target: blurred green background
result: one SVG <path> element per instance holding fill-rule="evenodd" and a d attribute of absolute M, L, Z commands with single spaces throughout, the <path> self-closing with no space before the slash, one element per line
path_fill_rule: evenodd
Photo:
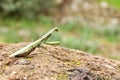
<path fill-rule="evenodd" d="M 99 55 L 113 59 L 120 60 L 120 21 L 120 10 L 119 12 L 120 6 L 120 1 L 118 0 L 1 0 L 0 3 L 0 42 L 3 43 L 14 43 L 23 42 L 34 41 L 42 36 L 43 34 L 51 29 L 56 26 L 59 27 L 59 32 L 54 34 L 49 40 L 50 41 L 54 41 L 58 40 L 61 41 L 61 46 L 65 46 L 65 47 L 77 49 L 81 50 L 97 55 Z"/>

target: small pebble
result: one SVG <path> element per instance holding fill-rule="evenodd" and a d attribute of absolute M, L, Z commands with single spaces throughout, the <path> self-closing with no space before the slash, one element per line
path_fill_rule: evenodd
<path fill-rule="evenodd" d="M 18 61 L 17 61 L 13 64 L 17 65 L 15 64 L 22 65 L 29 65 L 31 63 L 30 60 L 20 60 Z"/>

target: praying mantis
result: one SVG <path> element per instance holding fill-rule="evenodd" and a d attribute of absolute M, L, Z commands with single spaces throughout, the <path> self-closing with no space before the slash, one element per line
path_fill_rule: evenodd
<path fill-rule="evenodd" d="M 31 43 L 19 50 L 9 56 L 9 57 L 13 58 L 11 57 L 26 57 L 28 55 L 38 47 L 41 46 L 42 43 L 53 44 L 58 44 L 61 42 L 47 42 L 49 43 L 46 42 L 50 36 L 51 36 L 53 32 L 57 31 L 58 33 L 58 27 L 54 27 L 53 29 L 48 32 L 39 39 Z"/>

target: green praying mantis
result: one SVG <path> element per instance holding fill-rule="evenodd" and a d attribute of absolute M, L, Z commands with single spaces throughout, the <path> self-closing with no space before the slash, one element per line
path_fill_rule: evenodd
<path fill-rule="evenodd" d="M 51 36 L 53 32 L 57 31 L 58 33 L 58 28 L 56 27 L 54 28 L 48 32 L 39 39 L 31 43 L 19 50 L 9 56 L 10 57 L 25 57 L 31 53 L 31 52 L 35 50 L 35 48 L 41 46 L 42 43 L 51 44 L 59 44 L 60 42 L 59 41 L 55 42 L 46 42 L 50 36 Z"/>

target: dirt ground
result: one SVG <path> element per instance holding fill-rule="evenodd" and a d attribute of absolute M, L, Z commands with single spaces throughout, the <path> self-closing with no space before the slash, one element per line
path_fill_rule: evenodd
<path fill-rule="evenodd" d="M 120 61 L 116 61 L 112 60 L 97 56 L 92 55 L 88 53 L 83 52 L 78 50 L 70 49 L 58 46 L 53 46 L 44 44 L 40 47 L 35 49 L 29 56 L 25 57 L 13 58 L 9 58 L 9 55 L 13 53 L 24 46 L 30 43 L 28 42 L 22 42 L 24 43 L 10 44 L 0 44 L 0 80 L 120 80 Z"/>

